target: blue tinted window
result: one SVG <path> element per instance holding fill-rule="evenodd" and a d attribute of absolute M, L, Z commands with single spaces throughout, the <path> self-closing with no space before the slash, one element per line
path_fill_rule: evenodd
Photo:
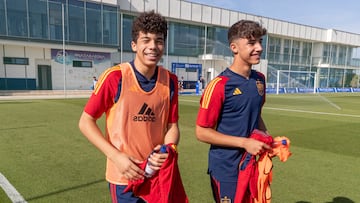
<path fill-rule="evenodd" d="M 69 40 L 72 41 L 81 42 L 85 42 L 85 28 L 84 9 L 84 1 L 70 0 L 67 2 L 69 3 L 68 8 L 69 37 Z"/>
<path fill-rule="evenodd" d="M 29 0 L 29 29 L 30 37 L 34 38 L 38 38 L 47 39 L 48 37 L 48 23 L 47 8 L 47 4 L 45 1 L 41 0 Z"/>
<path fill-rule="evenodd" d="M 49 1 L 49 21 L 50 39 L 53 40 L 61 40 L 63 39 L 62 30 L 63 23 L 62 22 L 64 19 L 64 25 L 65 35 L 66 36 L 68 35 L 66 33 L 67 27 L 66 9 L 65 4 L 64 4 L 58 2 L 53 2 Z M 64 18 L 63 20 L 62 17 L 62 5 L 64 5 Z M 65 38 L 66 40 L 67 38 L 65 37 Z"/>
<path fill-rule="evenodd" d="M 3 57 L 4 64 L 10 64 L 25 65 L 29 65 L 29 59 L 27 58 L 11 57 Z"/>
<path fill-rule="evenodd" d="M 227 28 L 213 27 L 208 27 L 207 32 L 207 39 L 206 54 L 210 54 L 226 56 L 230 56 L 232 55 L 228 44 L 227 33 L 228 29 Z"/>
<path fill-rule="evenodd" d="M 266 59 L 267 53 L 267 43 L 268 35 L 266 35 L 262 37 L 262 45 L 263 51 L 261 57 L 261 59 Z"/>
<path fill-rule="evenodd" d="M 6 31 L 5 10 L 4 1 L 2 0 L 0 2 L 0 19 L 4 19 L 2 20 L 0 20 L 0 35 L 6 35 Z"/>
<path fill-rule="evenodd" d="M 98 4 L 90 3 L 86 3 L 86 14 L 87 42 L 94 43 L 101 43 L 102 41 L 102 35 L 101 30 L 102 32 L 101 10 L 101 6 Z"/>
<path fill-rule="evenodd" d="M 104 44 L 113 45 L 117 45 L 118 43 L 119 24 L 118 19 L 117 9 L 116 7 L 106 6 L 104 4 L 103 9 L 103 42 Z"/>
<path fill-rule="evenodd" d="M 171 23 L 169 27 L 169 54 L 183 55 L 186 56 L 196 56 L 201 55 L 203 54 L 204 46 L 204 27 L 184 24 L 178 23 Z"/>
<path fill-rule="evenodd" d="M 9 36 L 14 36 L 27 37 L 28 33 L 27 24 L 27 16 L 26 5 L 26 1 L 22 0 L 10 0 L 12 1 L 7 1 L 7 18 L 8 32 Z"/>
<path fill-rule="evenodd" d="M 122 38 L 123 40 L 123 44 L 122 46 L 124 51 L 130 51 L 132 50 L 131 47 L 132 36 L 131 35 L 132 25 L 134 18 L 133 16 L 128 16 L 124 15 L 123 18 L 123 25 L 122 30 L 123 34 Z"/>

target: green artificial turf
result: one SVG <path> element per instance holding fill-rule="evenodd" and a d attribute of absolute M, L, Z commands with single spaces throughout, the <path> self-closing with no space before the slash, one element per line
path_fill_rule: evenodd
<path fill-rule="evenodd" d="M 359 184 L 360 152 L 358 145 L 360 141 L 360 110 L 359 105 L 360 95 L 355 93 L 349 94 L 342 93 L 317 95 L 311 94 L 268 95 L 263 111 L 263 117 L 271 134 L 275 136 L 287 136 L 292 141 L 290 150 L 294 153 L 284 164 L 274 157 L 273 180 L 272 187 L 273 203 L 345 203 L 360 202 L 360 194 L 356 188 Z M 49 99 L 47 100 L 28 100 L 0 101 L 0 171 L 28 202 L 110 202 L 108 186 L 104 179 L 105 163 L 105 157 L 83 137 L 78 129 L 78 120 L 87 99 Z M 209 182 L 209 178 L 206 173 L 207 165 L 207 153 L 209 145 L 197 141 L 194 132 L 200 96 L 180 96 L 179 103 L 181 140 L 179 146 L 179 165 L 185 189 L 191 203 L 208 203 L 213 202 Z M 10 202 L 5 193 L 0 190 L 0 202 Z M 98 122 L 103 130 L 104 124 L 103 116 Z"/>

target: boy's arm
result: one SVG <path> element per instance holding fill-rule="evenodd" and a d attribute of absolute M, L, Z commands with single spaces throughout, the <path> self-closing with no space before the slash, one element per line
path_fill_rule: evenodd
<path fill-rule="evenodd" d="M 178 127 L 178 123 L 169 123 L 168 126 L 168 130 L 165 135 L 164 142 L 164 144 L 167 144 L 172 143 L 177 145 L 179 143 L 180 135 L 179 129 Z"/>
<path fill-rule="evenodd" d="M 172 143 L 177 145 L 179 143 L 180 135 L 178 124 L 179 115 L 178 110 L 178 90 L 177 85 L 178 83 L 177 76 L 173 74 L 170 74 L 170 82 L 172 82 L 172 85 L 170 85 L 171 89 L 170 92 L 173 92 L 169 95 L 171 96 L 171 101 L 169 111 L 169 118 L 167 126 L 167 132 L 165 133 L 164 144 L 167 144 Z"/>
<path fill-rule="evenodd" d="M 233 136 L 224 134 L 217 131 L 212 128 L 204 127 L 202 127 L 198 125 L 196 125 L 196 135 L 198 140 L 209 144 L 226 147 L 230 147 L 243 148 L 249 153 L 253 155 L 257 155 L 262 153 L 263 151 L 272 149 L 268 145 L 263 142 L 250 138 Z"/>
<path fill-rule="evenodd" d="M 154 153 L 151 154 L 149 159 L 147 160 L 151 163 L 150 166 L 153 170 L 160 170 L 160 169 L 162 165 L 166 160 L 168 156 L 168 153 L 160 153 L 156 152 L 159 151 L 161 146 L 159 145 L 157 145 L 154 149 Z M 179 142 L 180 135 L 177 121 L 176 123 L 168 123 L 168 129 L 165 135 L 164 142 L 164 144 L 173 144 L 177 145 Z"/>
<path fill-rule="evenodd" d="M 137 165 L 138 164 L 142 163 L 142 161 L 136 159 L 127 155 L 127 154 L 123 153 L 118 150 L 106 140 L 97 124 L 96 123 L 96 119 L 84 111 L 81 116 L 79 122 L 79 128 L 83 135 L 108 158 L 117 166 L 119 170 L 127 179 L 131 180 L 135 180 L 143 178 L 144 171 L 140 169 Z"/>
<path fill-rule="evenodd" d="M 232 136 L 221 133 L 210 127 L 203 127 L 197 124 L 196 126 L 195 133 L 198 140 L 202 142 L 214 145 L 225 147 L 231 147 L 244 148 L 244 138 L 240 137 Z"/>

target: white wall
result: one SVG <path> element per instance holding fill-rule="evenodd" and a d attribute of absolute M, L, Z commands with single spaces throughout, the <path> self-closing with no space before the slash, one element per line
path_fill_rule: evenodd
<path fill-rule="evenodd" d="M 58 63 L 51 59 L 51 44 L 37 44 L 37 46 L 33 43 L 21 42 L 22 46 L 18 43 L 4 45 L 0 43 L 0 77 L 15 78 L 28 78 L 35 79 L 38 86 L 38 80 L 37 69 L 38 65 L 50 65 L 51 67 L 52 86 L 54 90 L 62 90 L 64 87 L 64 77 L 66 81 L 66 89 L 75 89 L 84 90 L 91 88 L 93 75 L 97 77 L 106 69 L 112 66 L 111 61 L 98 64 L 93 63 L 93 68 L 82 68 L 72 67 L 72 63 L 65 66 L 66 70 L 64 76 L 64 68 L 62 64 Z M 19 65 L 3 64 L 3 57 L 23 57 L 29 59 L 29 65 Z M 102 52 L 107 53 L 112 53 L 114 49 L 91 48 L 90 51 Z M 89 51 L 89 47 L 73 46 L 69 46 L 65 48 L 83 51 Z M 61 48 L 59 47 L 53 46 L 56 48 Z"/>
<path fill-rule="evenodd" d="M 89 68 L 83 67 L 72 67 L 72 60 L 64 66 L 63 64 L 56 61 L 53 58 L 51 61 L 52 75 L 52 79 L 53 89 L 64 89 L 64 82 L 65 80 L 66 89 L 77 90 L 87 90 L 91 88 L 92 84 L 93 76 L 98 78 L 106 69 L 112 67 L 111 59 L 104 61 L 100 63 L 92 63 L 93 67 Z M 93 50 L 88 50 L 90 54 Z M 72 50 L 75 51 L 81 51 L 79 50 Z"/>
<path fill-rule="evenodd" d="M 3 64 L 6 70 L 6 77 L 9 78 L 26 78 L 26 73 L 28 70 L 28 66 L 26 65 L 17 65 L 7 64 Z M 26 48 L 22 46 L 10 45 L 4 45 L 4 49 L 3 56 L 6 57 L 26 57 L 25 49 Z"/>

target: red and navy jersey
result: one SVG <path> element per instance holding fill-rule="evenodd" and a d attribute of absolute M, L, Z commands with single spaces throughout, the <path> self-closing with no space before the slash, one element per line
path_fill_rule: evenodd
<path fill-rule="evenodd" d="M 94 91 L 84 109 L 87 113 L 95 118 L 101 117 L 103 113 L 108 111 L 118 100 L 122 89 L 121 86 L 122 77 L 121 70 L 116 66 L 106 70 L 99 79 L 96 86 Z M 168 121 L 170 123 L 174 123 L 178 121 L 178 91 L 177 84 L 178 82 L 176 74 L 170 74 L 170 109 Z M 156 83 L 157 79 L 157 73 L 158 69 L 157 67 L 153 77 L 149 81 L 147 78 L 137 71 L 134 65 L 134 61 L 130 62 L 130 63 L 134 71 L 139 84 L 143 90 L 147 92 L 151 91 L 154 87 Z"/>
<path fill-rule="evenodd" d="M 201 99 L 197 120 L 197 125 L 208 128 L 214 128 L 219 132 L 228 135 L 243 137 L 248 137 L 252 131 L 258 127 L 258 123 L 262 107 L 265 101 L 265 78 L 262 73 L 252 70 L 249 79 L 233 72 L 228 68 L 209 83 Z M 208 172 L 219 181 L 237 181 L 238 167 L 241 157 L 245 149 L 233 148 L 229 148 L 213 145 L 211 145 L 209 153 L 209 165 Z"/>

